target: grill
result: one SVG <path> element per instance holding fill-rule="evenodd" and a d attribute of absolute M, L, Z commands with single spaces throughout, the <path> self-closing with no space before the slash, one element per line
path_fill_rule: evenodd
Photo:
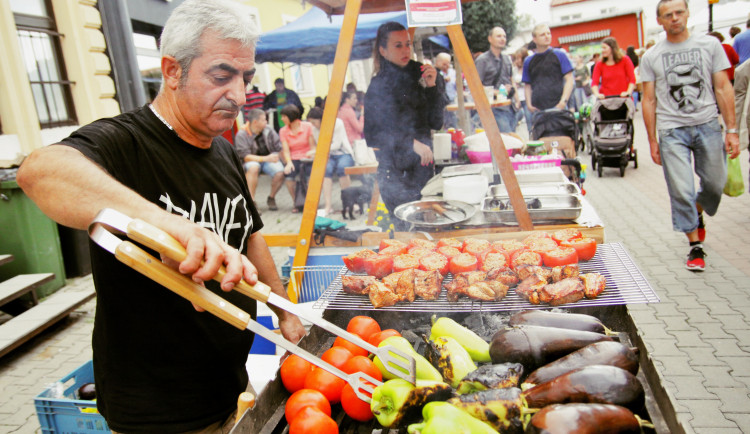
<path fill-rule="evenodd" d="M 599 244 L 596 256 L 588 262 L 583 262 L 579 265 L 581 272 L 597 272 L 605 276 L 607 283 L 606 290 L 595 299 L 585 299 L 558 307 L 584 307 L 659 302 L 659 299 L 622 244 L 618 243 Z M 344 267 L 332 266 L 313 266 L 295 270 L 295 286 L 304 273 L 303 283 L 297 294 L 308 294 L 312 291 L 321 291 L 321 295 L 312 306 L 318 309 L 355 310 L 375 310 L 367 296 L 344 293 L 341 288 L 341 276 L 345 274 L 353 274 Z M 483 302 L 462 298 L 455 302 L 449 302 L 443 290 L 438 300 L 429 301 L 418 299 L 411 303 L 402 303 L 389 307 L 377 308 L 378 311 L 431 312 L 491 312 L 549 308 L 549 305 L 533 305 L 511 290 L 505 298 L 498 302 Z M 322 289 L 327 283 L 327 289 Z"/>

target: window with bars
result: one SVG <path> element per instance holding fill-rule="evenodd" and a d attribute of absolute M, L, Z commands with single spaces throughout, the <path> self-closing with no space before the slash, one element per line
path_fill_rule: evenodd
<path fill-rule="evenodd" d="M 60 35 L 57 31 L 48 0 L 11 0 L 11 7 L 14 13 L 15 22 L 25 69 L 28 75 L 41 128 L 46 128 L 76 124 L 75 111 L 72 103 L 71 84 L 66 75 L 60 47 Z"/>

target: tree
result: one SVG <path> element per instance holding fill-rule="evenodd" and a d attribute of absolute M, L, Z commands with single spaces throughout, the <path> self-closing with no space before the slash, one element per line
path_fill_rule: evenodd
<path fill-rule="evenodd" d="M 465 35 L 469 47 L 472 52 L 483 52 L 489 50 L 489 44 L 487 38 L 490 30 L 496 26 L 502 27 L 506 32 L 508 42 L 514 37 L 517 27 L 517 20 L 515 12 L 515 1 L 509 0 L 486 0 L 467 3 L 462 5 L 463 19 L 462 29 Z"/>

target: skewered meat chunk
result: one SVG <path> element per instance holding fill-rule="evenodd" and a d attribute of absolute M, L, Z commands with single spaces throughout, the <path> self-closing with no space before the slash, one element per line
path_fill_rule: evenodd
<path fill-rule="evenodd" d="M 437 300 L 442 288 L 442 282 L 443 276 L 438 270 L 430 271 L 415 270 L 414 291 L 416 295 L 426 300 Z"/>
<path fill-rule="evenodd" d="M 513 287 L 517 285 L 520 281 L 519 277 L 517 273 L 511 269 L 507 267 L 501 267 L 490 270 L 487 274 L 487 280 L 496 280 L 501 282 L 509 287 Z"/>
<path fill-rule="evenodd" d="M 551 278 L 553 282 L 557 282 L 566 278 L 575 277 L 579 277 L 579 271 L 578 264 L 568 264 L 566 265 L 553 267 L 551 270 Z"/>
<path fill-rule="evenodd" d="M 404 271 L 399 271 L 390 274 L 382 279 L 383 283 L 390 288 L 395 290 L 395 289 L 400 278 Z"/>
<path fill-rule="evenodd" d="M 539 292 L 547 285 L 547 280 L 536 274 L 533 274 L 521 281 L 515 289 L 516 293 L 520 296 L 527 299 L 532 304 L 540 304 Z"/>
<path fill-rule="evenodd" d="M 525 280 L 532 275 L 535 274 L 548 282 L 552 274 L 551 269 L 538 265 L 529 265 L 525 264 L 517 267 L 516 270 L 518 276 L 521 281 Z"/>
<path fill-rule="evenodd" d="M 540 301 L 550 304 L 552 306 L 556 306 L 581 300 L 584 296 L 584 285 L 581 279 L 576 277 L 574 278 L 567 278 L 554 283 L 545 285 L 539 292 L 539 297 Z"/>
<path fill-rule="evenodd" d="M 485 281 L 487 273 L 480 271 L 470 271 L 456 274 L 451 282 L 445 285 L 447 292 L 447 300 L 453 302 L 458 300 L 459 295 L 464 294 L 467 287 L 475 283 Z"/>
<path fill-rule="evenodd" d="M 465 294 L 469 298 L 486 301 L 498 301 L 505 297 L 509 288 L 501 282 L 489 280 L 491 281 L 476 282 L 465 289 Z"/>
<path fill-rule="evenodd" d="M 341 279 L 342 283 L 342 290 L 347 293 L 352 294 L 360 295 L 367 294 L 368 290 L 368 286 L 372 284 L 378 282 L 376 278 L 372 276 L 350 275 L 343 275 Z"/>
<path fill-rule="evenodd" d="M 396 294 L 398 295 L 401 301 L 413 302 L 415 298 L 415 294 L 414 290 L 415 286 L 415 281 L 416 273 L 415 269 L 408 269 L 403 272 L 398 280 L 395 289 Z"/>
<path fill-rule="evenodd" d="M 396 304 L 400 299 L 399 295 L 397 294 L 390 288 L 381 282 L 376 282 L 368 286 L 368 294 L 373 307 L 378 308 L 392 306 Z"/>
<path fill-rule="evenodd" d="M 595 298 L 605 290 L 606 284 L 606 277 L 598 273 L 587 273 L 579 276 L 583 282 L 584 288 L 584 294 L 586 298 L 591 299 Z"/>

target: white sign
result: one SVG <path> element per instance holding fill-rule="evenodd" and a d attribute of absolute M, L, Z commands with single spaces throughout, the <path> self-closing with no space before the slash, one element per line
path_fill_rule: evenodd
<path fill-rule="evenodd" d="M 460 0 L 405 0 L 407 15 L 407 22 L 409 27 L 417 27 L 440 26 L 462 24 L 462 13 L 460 4 Z"/>

